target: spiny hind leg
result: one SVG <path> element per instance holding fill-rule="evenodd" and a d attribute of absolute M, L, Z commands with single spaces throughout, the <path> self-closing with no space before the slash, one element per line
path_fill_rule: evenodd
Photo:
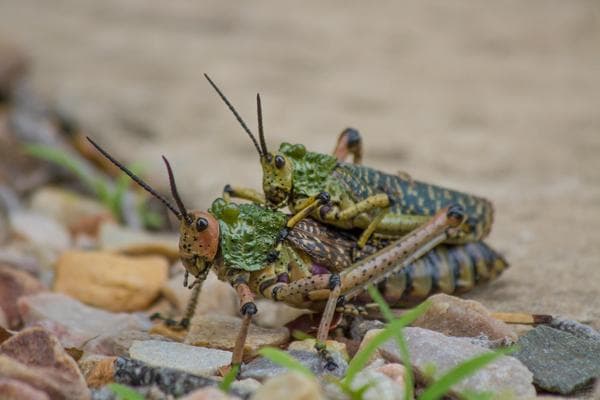
<path fill-rule="evenodd" d="M 353 128 L 346 128 L 338 137 L 335 149 L 334 148 L 333 155 L 340 161 L 345 161 L 349 155 L 352 155 L 354 164 L 361 164 L 363 151 L 362 144 L 362 139 L 359 131 Z"/>
<path fill-rule="evenodd" d="M 258 204 L 265 204 L 266 202 L 264 194 L 261 193 L 254 189 L 249 188 L 237 187 L 227 184 L 223 189 L 223 193 L 222 195 L 224 200 L 229 203 L 231 198 L 238 198 L 248 200 Z"/>

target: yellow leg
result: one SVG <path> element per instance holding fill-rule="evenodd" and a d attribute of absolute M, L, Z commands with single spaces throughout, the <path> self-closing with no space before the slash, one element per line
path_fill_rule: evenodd
<path fill-rule="evenodd" d="M 264 195 L 254 189 L 248 188 L 234 187 L 230 185 L 226 185 L 223 190 L 223 198 L 226 202 L 230 202 L 231 197 L 238 198 L 248 200 L 258 204 L 265 204 L 266 201 Z"/>
<path fill-rule="evenodd" d="M 368 227 L 362 232 L 357 242 L 358 249 L 362 249 L 365 245 L 381 221 L 387 213 L 387 209 L 382 209 L 379 213 L 370 223 Z"/>
<path fill-rule="evenodd" d="M 389 199 L 388 194 L 382 193 L 380 194 L 373 195 L 353 205 L 342 210 L 336 209 L 335 208 L 325 213 L 324 218 L 327 222 L 343 221 L 351 219 L 362 213 L 378 208 L 387 208 L 389 205 Z"/>
<path fill-rule="evenodd" d="M 289 219 L 286 226 L 289 229 L 293 228 L 298 222 L 305 218 L 309 215 L 319 207 L 324 205 L 328 203 L 330 199 L 328 194 L 324 193 L 321 193 L 315 196 L 312 196 L 305 200 L 300 207 L 300 211 L 298 212 Z"/>

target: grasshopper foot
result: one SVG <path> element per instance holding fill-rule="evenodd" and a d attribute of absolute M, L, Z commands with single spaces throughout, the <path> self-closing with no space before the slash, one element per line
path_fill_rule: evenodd
<path fill-rule="evenodd" d="M 185 330 L 189 328 L 190 321 L 189 318 L 183 318 L 179 321 L 174 319 L 162 316 L 160 313 L 155 313 L 150 316 L 150 320 L 154 321 L 156 320 L 163 321 L 165 325 L 173 330 Z"/>
<path fill-rule="evenodd" d="M 324 363 L 324 368 L 329 371 L 333 371 L 337 369 L 338 365 L 333 358 L 331 354 L 327 349 L 325 344 L 317 341 L 315 344 L 315 348 L 320 357 L 324 360 L 325 364 Z"/>

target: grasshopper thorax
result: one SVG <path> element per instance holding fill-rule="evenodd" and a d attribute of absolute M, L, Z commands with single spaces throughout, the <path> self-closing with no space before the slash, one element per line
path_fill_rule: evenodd
<path fill-rule="evenodd" d="M 188 218 L 181 219 L 179 230 L 180 234 L 179 245 L 179 251 L 182 262 L 187 271 L 192 275 L 196 277 L 204 276 L 208 271 L 212 264 L 217 254 L 219 246 L 219 236 L 220 232 L 219 223 L 215 217 L 206 211 L 192 211 L 187 214 Z"/>
<path fill-rule="evenodd" d="M 261 156 L 260 160 L 263 172 L 263 189 L 268 204 L 276 208 L 281 208 L 291 195 L 293 184 L 293 164 L 290 159 L 278 152 L 274 155 L 270 153 L 266 153 L 265 155 Z"/>

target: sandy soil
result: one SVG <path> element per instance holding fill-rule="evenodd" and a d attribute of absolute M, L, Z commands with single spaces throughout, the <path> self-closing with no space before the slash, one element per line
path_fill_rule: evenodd
<path fill-rule="evenodd" d="M 24 47 L 33 59 L 35 88 L 83 121 L 92 134 L 124 159 L 143 162 L 155 176 L 163 176 L 159 154 L 170 155 L 188 204 L 206 207 L 227 181 L 259 187 L 260 170 L 251 144 L 201 76 L 208 71 L 223 87 L 251 125 L 255 126 L 254 94 L 262 92 L 266 129 L 272 147 L 281 141 L 303 142 L 316 151 L 330 151 L 337 133 L 348 124 L 362 130 L 366 144 L 366 163 L 388 171 L 406 170 L 414 177 L 483 195 L 494 200 L 498 219 L 488 242 L 506 254 L 513 266 L 500 280 L 469 295 L 496 310 L 518 310 L 567 315 L 600 326 L 600 5 L 597 1 L 381 2 L 372 7 L 344 2 L 304 1 L 292 6 L 266 0 L 252 6 L 218 1 L 208 2 L 125 0 L 93 1 L 71 0 L 44 2 L 28 0 L 3 1 L 0 16 L 0 37 Z"/>

